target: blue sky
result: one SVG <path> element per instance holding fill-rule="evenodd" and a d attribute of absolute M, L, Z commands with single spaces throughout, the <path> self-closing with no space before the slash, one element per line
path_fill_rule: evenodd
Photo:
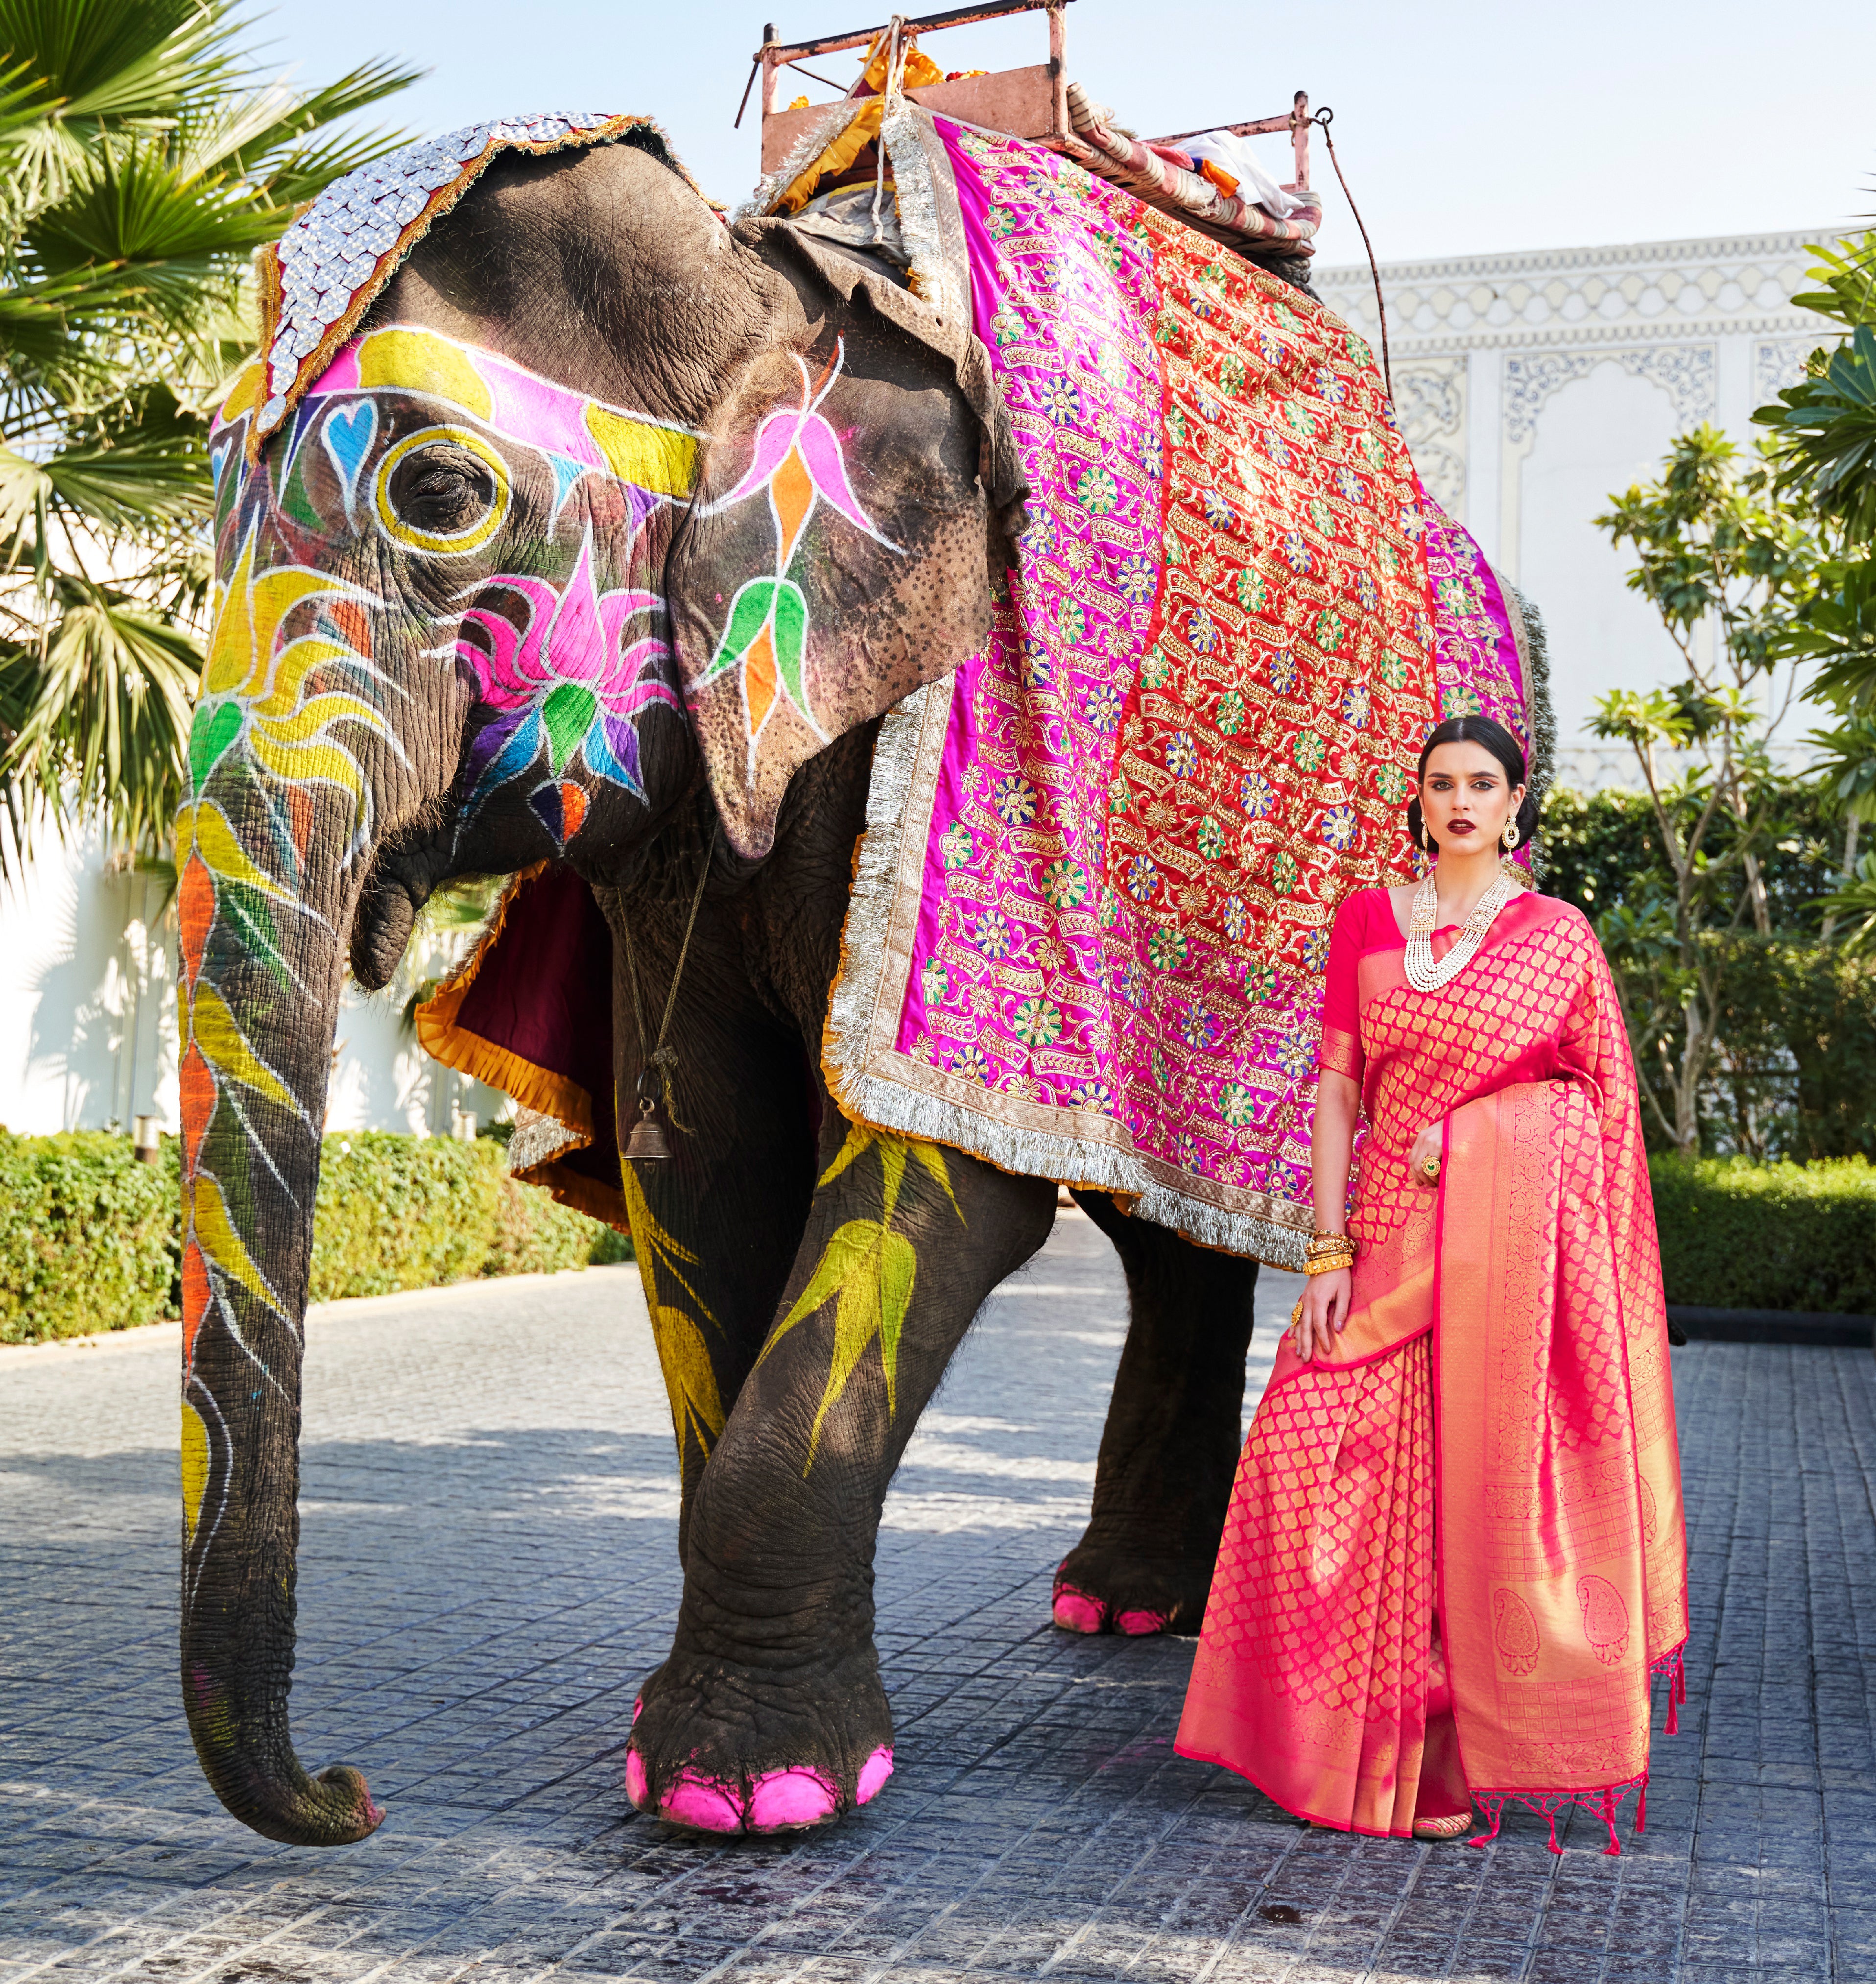
<path fill-rule="evenodd" d="M 1147 134 L 1281 112 L 1298 87 L 1334 108 L 1342 166 L 1383 260 L 1843 224 L 1876 211 L 1876 12 L 1866 0 L 1817 0 L 1773 8 L 1741 0 L 1576 0 L 1565 5 L 1347 1 L 1332 7 L 1202 5 L 1202 0 L 1075 0 L 1067 11 L 1070 73 Z M 317 82 L 372 55 L 397 55 L 431 72 L 385 112 L 414 130 L 442 130 L 490 115 L 571 108 L 648 112 L 658 118 L 707 191 L 738 200 L 756 177 L 755 117 L 730 128 L 762 23 L 759 4 L 574 0 L 323 0 L 316 6 L 259 12 L 255 25 L 271 59 Z M 1040 59 L 1047 42 L 1041 16 L 935 35 L 931 52 L 948 68 L 1007 66 Z M 770 0 L 782 37 L 805 39 L 869 25 L 864 0 Z M 1321 246 L 1326 263 L 1358 260 L 1361 246 L 1319 148 L 1314 178 L 1328 201 Z M 812 65 L 845 83 L 854 58 L 841 55 Z"/>

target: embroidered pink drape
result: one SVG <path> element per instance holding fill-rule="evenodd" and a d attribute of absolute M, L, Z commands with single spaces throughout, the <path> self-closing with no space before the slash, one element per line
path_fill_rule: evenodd
<path fill-rule="evenodd" d="M 1236 1769 L 1298 1815 L 1368 1834 L 1407 1835 L 1415 1819 L 1458 1814 L 1475 1801 L 1496 1821 L 1507 1799 L 1549 1813 L 1581 1803 L 1612 1821 L 1616 1800 L 1647 1782 L 1652 1673 L 1668 1669 L 1677 1690 L 1687 1624 L 1685 1539 L 1659 1262 L 1633 1064 L 1607 965 L 1586 920 L 1571 906 L 1526 893 L 1502 911 L 1479 955 L 1445 988 L 1423 994 L 1405 983 L 1403 937 L 1387 891 L 1352 895 L 1338 913 L 1329 962 L 1322 1065 L 1359 1081 L 1367 1122 L 1350 1225 L 1358 1245 L 1352 1317 L 1329 1360 L 1303 1363 L 1285 1342 L 1245 1447 L 1178 1741 L 1181 1751 Z M 1406 1155 L 1423 1125 L 1444 1122 L 1446 1155 L 1437 1193 L 1410 1181 Z"/>

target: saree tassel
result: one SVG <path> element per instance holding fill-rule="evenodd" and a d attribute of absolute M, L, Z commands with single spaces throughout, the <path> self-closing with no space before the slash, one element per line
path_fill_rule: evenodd
<path fill-rule="evenodd" d="M 1664 1724 L 1664 1733 L 1670 1735 L 1678 1734 L 1677 1697 L 1670 1678 L 1667 1715 Z"/>
<path fill-rule="evenodd" d="M 1553 1808 L 1547 1811 L 1549 1831 L 1547 1848 L 1549 1852 L 1555 1855 L 1561 1855 L 1563 1850 L 1556 1838 L 1556 1812 Z"/>
<path fill-rule="evenodd" d="M 1615 1799 L 1613 1792 L 1605 1792 L 1603 1801 L 1603 1814 L 1608 1831 L 1610 1844 L 1603 1849 L 1604 1857 L 1621 1855 L 1622 1849 L 1614 1823 L 1613 1815 Z"/>
<path fill-rule="evenodd" d="M 1490 1820 L 1490 1831 L 1486 1834 L 1472 1837 L 1465 1842 L 1469 1846 L 1477 1848 L 1488 1845 L 1498 1837 L 1501 1824 L 1503 1803 L 1502 1800 L 1479 1800 L 1479 1803 Z"/>
<path fill-rule="evenodd" d="M 1647 1786 L 1644 1780 L 1639 1793 L 1636 1824 L 1636 1832 L 1645 1832 L 1647 1824 Z"/>

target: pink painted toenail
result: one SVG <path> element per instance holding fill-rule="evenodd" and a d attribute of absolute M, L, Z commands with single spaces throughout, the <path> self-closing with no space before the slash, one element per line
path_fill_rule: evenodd
<path fill-rule="evenodd" d="M 628 1749 L 625 1766 L 625 1786 L 628 1798 L 635 1806 L 642 1810 L 648 1808 L 648 1795 L 647 1780 L 642 1760 L 635 1750 Z"/>
<path fill-rule="evenodd" d="M 856 1786 L 856 1804 L 862 1806 L 872 1801 L 893 1772 L 893 1753 L 891 1746 L 883 1745 L 874 1750 L 860 1771 Z"/>
<path fill-rule="evenodd" d="M 1071 1631 L 1087 1634 L 1099 1634 L 1102 1630 L 1104 1609 L 1099 1602 L 1066 1586 L 1055 1594 L 1052 1613 L 1055 1625 Z"/>
<path fill-rule="evenodd" d="M 1114 1630 L 1120 1634 L 1137 1637 L 1160 1634 L 1166 1630 L 1167 1624 L 1167 1615 L 1159 1612 L 1145 1610 L 1133 1610 L 1119 1613 L 1114 1619 Z"/>
<path fill-rule="evenodd" d="M 833 1815 L 839 1801 L 835 1787 L 820 1773 L 808 1767 L 794 1767 L 764 1773 L 752 1783 L 748 1809 L 749 1827 L 753 1832 L 765 1832 L 812 1826 Z"/>
<path fill-rule="evenodd" d="M 703 1831 L 721 1833 L 736 1833 L 742 1830 L 744 1809 L 741 1799 L 726 1788 L 693 1771 L 680 1772 L 666 1795 L 659 1815 L 671 1822 Z"/>

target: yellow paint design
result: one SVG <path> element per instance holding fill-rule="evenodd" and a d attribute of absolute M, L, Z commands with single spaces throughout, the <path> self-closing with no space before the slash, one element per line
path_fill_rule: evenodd
<path fill-rule="evenodd" d="M 293 895 L 251 861 L 219 806 L 210 802 L 198 801 L 182 806 L 176 816 L 175 866 L 179 873 L 186 867 L 192 852 L 199 853 L 212 874 L 252 887 L 281 901 L 293 902 Z"/>
<path fill-rule="evenodd" d="M 654 492 L 677 497 L 687 496 L 695 483 L 698 443 L 695 437 L 632 418 L 595 402 L 588 402 L 584 411 L 584 423 L 612 472 L 621 480 Z"/>
<path fill-rule="evenodd" d="M 206 1173 L 199 1173 L 185 1191 L 189 1203 L 193 1235 L 206 1257 L 283 1317 L 287 1313 L 253 1262 L 232 1222 L 218 1182 Z"/>
<path fill-rule="evenodd" d="M 502 457 L 490 444 L 470 430 L 458 426 L 437 425 L 407 435 L 387 451 L 377 468 L 374 481 L 374 501 L 378 518 L 387 535 L 398 542 L 428 553 L 461 555 L 479 548 L 499 530 L 508 514 L 511 494 L 508 468 Z M 391 484 L 397 468 L 413 451 L 444 441 L 474 455 L 489 469 L 494 482 L 494 498 L 486 514 L 459 531 L 443 534 L 424 531 L 400 518 L 392 501 Z"/>
<path fill-rule="evenodd" d="M 220 994 L 206 983 L 200 983 L 188 1006 L 185 1047 L 192 1038 L 210 1065 L 219 1073 L 238 1081 L 285 1108 L 301 1114 L 297 1101 L 278 1077 L 254 1053 Z"/>
<path fill-rule="evenodd" d="M 208 1436 L 205 1423 L 193 1406 L 185 1399 L 181 1407 L 181 1476 L 185 1522 L 188 1540 L 192 1545 L 199 1525 L 201 1508 L 207 1487 L 209 1461 Z"/>
<path fill-rule="evenodd" d="M 832 1300 L 836 1302 L 834 1342 L 823 1396 L 812 1426 L 804 1476 L 812 1469 L 825 1419 L 839 1400 L 867 1346 L 878 1336 L 889 1415 L 896 1413 L 896 1354 L 916 1284 L 916 1253 L 911 1241 L 890 1229 L 909 1158 L 914 1160 L 940 1185 L 961 1224 L 965 1222 L 951 1186 L 943 1152 L 938 1146 L 853 1124 L 838 1155 L 818 1181 L 823 1188 L 846 1171 L 863 1152 L 877 1147 L 883 1168 L 881 1218 L 846 1222 L 832 1235 L 803 1292 L 772 1332 L 761 1355 L 765 1359 L 786 1333 Z"/>
<path fill-rule="evenodd" d="M 660 1275 L 676 1284 L 704 1321 L 715 1327 L 715 1319 L 678 1268 L 697 1265 L 697 1255 L 678 1243 L 663 1228 L 652 1212 L 631 1165 L 621 1165 L 628 1219 L 672 1410 L 680 1463 L 683 1462 L 688 1429 L 706 1459 L 722 1429 L 725 1417 L 712 1362 L 697 1319 L 662 1297 Z"/>
<path fill-rule="evenodd" d="M 225 425 L 252 411 L 261 399 L 263 372 L 263 365 L 257 360 L 246 367 L 239 374 L 216 415 L 217 424 Z"/>
<path fill-rule="evenodd" d="M 280 625 L 294 607 L 310 599 L 324 598 L 366 598 L 358 588 L 311 568 L 290 566 L 253 573 L 254 535 L 251 532 L 235 561 L 213 631 L 202 682 L 205 695 L 236 691 L 251 699 L 258 698 L 265 687 Z"/>
<path fill-rule="evenodd" d="M 362 773 L 353 756 L 330 741 L 299 745 L 280 743 L 257 729 L 251 742 L 255 759 L 281 779 L 290 783 L 324 783 L 337 785 L 350 793 L 354 801 L 354 815 L 364 800 L 364 786 Z"/>
<path fill-rule="evenodd" d="M 463 347 L 434 333 L 416 329 L 390 329 L 372 333 L 362 342 L 358 355 L 359 379 L 361 388 L 397 388 L 427 392 L 457 404 L 486 421 L 493 413 L 493 395 Z"/>

